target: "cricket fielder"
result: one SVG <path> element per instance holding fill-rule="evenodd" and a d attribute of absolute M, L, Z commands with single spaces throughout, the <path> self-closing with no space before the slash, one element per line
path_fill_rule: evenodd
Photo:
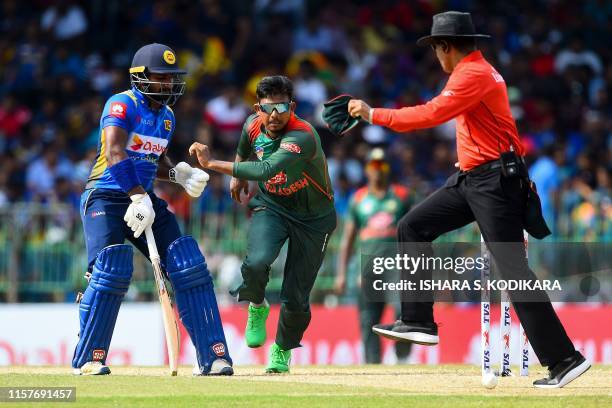
<path fill-rule="evenodd" d="M 362 254 L 380 255 L 395 247 L 398 222 L 410 207 L 409 191 L 406 187 L 390 182 L 390 165 L 382 148 L 374 148 L 370 153 L 365 168 L 368 184 L 357 190 L 351 198 L 348 216 L 346 220 L 338 257 L 335 292 L 341 295 L 345 290 L 348 265 L 356 239 Z M 382 360 L 380 339 L 370 328 L 380 322 L 387 302 L 369 300 L 365 290 L 360 290 L 358 300 L 359 317 L 361 336 L 366 364 L 380 364 Z M 394 347 L 398 361 L 407 358 L 410 352 L 411 344 L 397 342 Z M 372 274 L 360 275 L 361 287 L 372 287 Z"/>
<path fill-rule="evenodd" d="M 199 197 L 207 184 L 208 174 L 183 162 L 174 166 L 164 154 L 175 128 L 175 116 L 170 108 L 184 92 L 183 71 L 178 68 L 174 52 L 167 46 L 155 43 L 144 46 L 135 53 L 130 71 L 132 89 L 112 96 L 106 103 L 100 121 L 100 136 L 98 152 L 81 199 L 80 212 L 83 224 L 88 258 L 88 287 L 80 299 L 80 332 L 72 363 L 75 375 L 99 375 L 110 374 L 110 369 L 105 365 L 114 328 L 121 302 L 128 289 L 133 271 L 131 246 L 123 244 L 127 237 L 144 255 L 148 256 L 147 244 L 143 232 L 148 226 L 152 227 L 163 268 L 174 289 L 175 299 L 181 320 L 189 333 L 197 353 L 198 375 L 233 375 L 233 370 L 213 289 L 213 283 L 204 258 L 193 238 L 181 234 L 174 214 L 168 210 L 166 202 L 153 194 L 153 182 L 155 178 L 180 183 L 191 197 Z"/>
<path fill-rule="evenodd" d="M 257 87 L 258 102 L 254 107 L 256 112 L 248 118 L 244 126 L 234 162 L 226 162 L 213 159 L 209 147 L 195 142 L 190 148 L 190 154 L 196 154 L 202 168 L 234 176 L 231 182 L 231 195 L 239 203 L 241 191 L 248 193 L 248 180 L 258 181 L 260 191 L 248 203 L 253 212 L 248 234 L 247 254 L 241 267 L 243 282 L 232 294 L 237 296 L 239 301 L 249 301 L 246 341 L 249 347 L 261 347 L 266 341 L 266 322 L 269 312 L 269 305 L 265 299 L 265 290 L 269 277 L 270 265 L 275 261 L 285 241 L 289 241 L 281 293 L 281 307 L 275 342 L 272 346 L 266 373 L 288 372 L 292 348 L 298 347 L 311 318 L 309 296 L 324 257 L 329 237 L 336 226 L 336 216 L 326 161 L 319 136 L 311 125 L 294 114 L 293 86 L 290 80 L 282 75 L 262 78 Z M 247 161 L 254 152 L 258 160 Z"/>

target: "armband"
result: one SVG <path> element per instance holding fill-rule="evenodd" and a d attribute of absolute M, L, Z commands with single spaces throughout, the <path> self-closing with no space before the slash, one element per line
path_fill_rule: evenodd
<path fill-rule="evenodd" d="M 129 157 L 109 167 L 109 172 L 115 181 L 123 191 L 127 193 L 135 187 L 141 185 L 141 183 L 138 176 L 133 162 Z"/>

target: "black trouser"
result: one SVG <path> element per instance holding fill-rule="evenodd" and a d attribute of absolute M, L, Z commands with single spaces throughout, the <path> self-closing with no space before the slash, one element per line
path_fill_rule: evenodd
<path fill-rule="evenodd" d="M 398 239 L 400 243 L 421 242 L 425 245 L 403 245 L 405 251 L 425 250 L 425 256 L 431 256 L 432 249 L 430 243 L 440 235 L 476 221 L 486 242 L 497 243 L 517 243 L 510 248 L 506 245 L 502 251 L 500 246 L 489 246 L 493 259 L 503 278 L 508 278 L 508 270 L 514 279 L 537 279 L 528 266 L 523 241 L 523 215 L 527 190 L 527 183 L 525 179 L 503 177 L 499 169 L 493 169 L 476 174 L 469 173 L 456 174 L 450 177 L 445 186 L 433 193 L 403 217 L 398 226 Z M 522 302 L 513 300 L 513 305 L 536 354 L 542 365 L 549 366 L 574 354 L 574 348 L 555 312 L 546 293 L 537 293 L 539 302 Z M 433 322 L 433 294 L 423 302 L 402 302 L 402 321 Z M 418 274 L 420 279 L 431 279 L 431 271 L 423 271 Z"/>
<path fill-rule="evenodd" d="M 271 266 L 278 256 L 283 244 L 289 239 L 288 250 L 280 296 L 281 306 L 275 342 L 285 350 L 299 347 L 301 339 L 311 320 L 310 301 L 310 294 L 324 258 L 329 236 L 335 227 L 335 214 L 331 214 L 327 231 L 319 231 L 307 228 L 294 222 L 275 211 L 264 207 L 256 207 L 253 212 L 247 236 L 247 253 L 241 268 L 243 283 L 231 294 L 238 295 L 238 301 L 263 302 Z"/>

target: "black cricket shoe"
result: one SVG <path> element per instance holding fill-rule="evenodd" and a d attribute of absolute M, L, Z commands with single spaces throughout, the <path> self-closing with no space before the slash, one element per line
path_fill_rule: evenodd
<path fill-rule="evenodd" d="M 380 324 L 373 326 L 372 330 L 375 333 L 386 338 L 400 342 L 413 343 L 424 345 L 436 345 L 439 341 L 437 324 L 433 322 L 429 323 L 421 322 L 405 322 L 401 320 L 397 320 L 394 324 Z"/>
<path fill-rule="evenodd" d="M 584 358 L 584 357 L 579 351 L 575 351 L 574 355 L 563 360 L 549 368 L 549 373 L 548 377 L 537 380 L 532 384 L 538 388 L 561 388 L 577 378 L 588 370 L 591 366 L 590 362 Z"/>

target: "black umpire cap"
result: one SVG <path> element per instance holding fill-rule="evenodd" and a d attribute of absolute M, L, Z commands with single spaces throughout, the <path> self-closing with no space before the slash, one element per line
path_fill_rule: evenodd
<path fill-rule="evenodd" d="M 471 17 L 471 14 L 466 12 L 449 11 L 433 15 L 433 22 L 430 35 L 419 38 L 417 41 L 417 46 L 425 46 L 431 44 L 436 38 L 453 37 L 490 38 L 490 35 L 476 33 Z"/>
<path fill-rule="evenodd" d="M 169 47 L 165 45 L 157 43 L 153 43 L 142 47 L 135 53 L 129 73 L 136 73 L 145 72 L 161 74 L 186 74 L 186 71 L 178 68 L 177 60 L 175 52 Z"/>

